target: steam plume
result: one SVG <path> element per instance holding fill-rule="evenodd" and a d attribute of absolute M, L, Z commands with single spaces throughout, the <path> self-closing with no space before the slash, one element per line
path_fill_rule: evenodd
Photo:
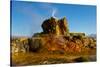
<path fill-rule="evenodd" d="M 52 13 L 52 17 L 55 17 L 56 9 L 53 9 Z"/>

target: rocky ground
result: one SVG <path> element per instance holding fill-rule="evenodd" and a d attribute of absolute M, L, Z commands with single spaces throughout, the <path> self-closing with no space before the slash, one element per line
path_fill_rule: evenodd
<path fill-rule="evenodd" d="M 53 54 L 47 53 L 15 53 L 17 54 L 13 54 L 12 57 L 12 65 L 15 66 L 30 65 L 38 65 L 51 64 L 55 64 L 70 63 L 74 63 L 78 62 L 76 63 L 83 62 L 92 62 L 96 61 L 96 55 L 95 54 L 93 55 L 84 55 L 80 54 L 82 55 L 68 54 L 59 54 L 51 53 Z"/>
<path fill-rule="evenodd" d="M 12 65 L 16 66 L 17 65 L 36 65 L 51 64 L 56 64 L 67 63 L 82 62 L 96 61 L 96 48 L 95 39 L 94 41 L 90 39 L 92 38 L 86 38 L 85 36 L 85 38 L 81 40 L 79 39 L 75 39 L 74 42 L 72 37 L 72 41 L 70 38 L 70 40 L 65 37 L 60 36 L 58 37 L 51 35 L 53 36 L 48 35 L 50 36 L 37 37 L 33 37 L 31 40 L 27 38 L 18 38 L 12 41 L 13 45 L 12 43 L 13 46 L 11 47 L 13 48 L 12 55 L 11 60 L 12 58 Z M 14 44 L 15 42 L 15 46 Z M 18 43 L 18 45 L 16 44 Z M 19 48 L 20 46 L 20 50 Z M 17 43 L 16 42 L 17 40 Z M 17 49 L 14 49 L 15 48 Z"/>

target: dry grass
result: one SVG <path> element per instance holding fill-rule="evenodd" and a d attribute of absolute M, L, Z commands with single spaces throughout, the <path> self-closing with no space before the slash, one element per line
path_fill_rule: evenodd
<path fill-rule="evenodd" d="M 49 64 L 53 64 L 68 63 L 77 62 L 81 61 L 84 62 L 88 61 L 92 61 L 92 60 L 93 59 L 95 59 L 95 60 L 93 60 L 94 61 L 96 61 L 96 52 L 95 54 L 95 49 L 91 51 L 91 54 L 86 51 L 86 53 L 84 52 L 78 53 L 72 52 L 74 53 L 67 53 L 67 52 L 64 54 L 50 53 L 45 52 L 39 53 L 41 52 L 35 53 L 30 53 L 32 52 L 26 53 L 18 53 L 12 54 L 12 65 L 34 65 Z"/>

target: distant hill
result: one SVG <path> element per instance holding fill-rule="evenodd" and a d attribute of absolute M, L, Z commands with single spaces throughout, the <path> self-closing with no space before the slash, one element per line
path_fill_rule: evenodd
<path fill-rule="evenodd" d="M 91 34 L 87 36 L 94 38 L 95 40 L 97 36 L 96 35 L 96 34 Z"/>

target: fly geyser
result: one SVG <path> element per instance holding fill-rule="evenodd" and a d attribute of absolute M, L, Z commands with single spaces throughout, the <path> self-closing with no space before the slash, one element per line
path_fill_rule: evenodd
<path fill-rule="evenodd" d="M 97 41 L 93 38 L 85 36 L 85 33 L 77 33 L 77 32 L 75 33 L 69 32 L 68 23 L 66 19 L 66 17 L 65 17 L 61 19 L 57 19 L 53 17 L 50 18 L 45 20 L 44 20 L 41 26 L 43 30 L 42 32 L 33 34 L 34 35 L 30 38 L 18 38 L 19 40 L 19 42 L 14 42 L 15 44 L 12 45 L 14 45 L 18 46 L 18 47 L 14 47 L 13 49 L 18 48 L 18 49 L 17 49 L 19 53 L 20 51 L 24 52 L 22 51 L 26 52 L 30 50 L 34 52 L 35 51 L 37 51 L 42 50 L 40 49 L 45 48 L 48 50 L 53 51 L 59 50 L 64 51 L 66 52 L 67 51 L 76 51 L 81 52 L 83 47 L 86 47 L 87 49 L 87 46 L 94 48 L 96 47 L 96 42 L 94 41 Z M 14 39 L 12 39 L 12 44 L 13 42 L 15 39 L 16 41 L 16 38 Z M 17 45 L 17 43 L 18 43 L 20 44 Z M 13 52 L 16 50 L 11 51 Z M 23 45 L 20 45 L 21 43 Z M 20 49 L 19 49 L 19 45 L 20 47 Z M 42 46 L 42 48 L 41 48 L 40 46 Z"/>
<path fill-rule="evenodd" d="M 44 20 L 42 24 L 41 23 L 41 28 L 44 30 L 38 33 L 33 34 L 33 36 L 29 38 L 27 37 L 14 37 L 14 38 L 12 37 L 11 41 L 12 63 L 13 61 L 12 65 L 28 65 L 32 64 L 36 65 L 41 64 L 48 64 L 65 63 L 79 62 L 90 61 L 96 61 L 96 39 L 92 37 L 86 36 L 85 33 L 81 33 L 80 31 L 80 33 L 74 32 L 74 33 L 69 31 L 68 23 L 66 17 L 62 18 L 63 19 L 59 19 L 52 17 L 51 18 Z"/>
<path fill-rule="evenodd" d="M 44 21 L 42 25 L 43 32 L 47 34 L 52 33 L 50 34 L 61 35 L 65 35 L 69 34 L 68 24 L 66 18 L 65 17 L 59 20 L 56 19 L 52 17 L 51 18 Z"/>

